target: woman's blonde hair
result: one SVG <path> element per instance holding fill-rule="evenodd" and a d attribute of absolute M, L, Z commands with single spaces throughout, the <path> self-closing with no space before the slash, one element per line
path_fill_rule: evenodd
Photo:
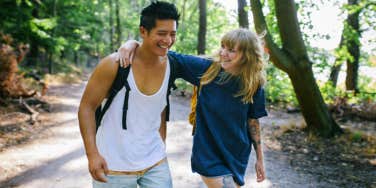
<path fill-rule="evenodd" d="M 253 96 L 257 89 L 261 86 L 265 84 L 266 80 L 266 75 L 264 69 L 264 55 L 263 48 L 261 42 L 261 37 L 247 29 L 239 28 L 241 29 L 236 29 L 229 32 L 224 35 L 221 40 L 221 44 L 229 48 L 235 49 L 239 52 L 241 57 L 239 61 L 240 67 L 239 71 L 236 75 L 226 74 L 220 74 L 221 78 L 220 81 L 225 81 L 231 78 L 235 77 L 240 80 L 240 88 L 239 92 L 235 94 L 235 97 L 242 96 L 242 102 L 247 103 L 253 103 Z M 207 84 L 214 80 L 218 75 L 221 69 L 220 59 L 219 52 L 214 55 L 214 62 L 204 74 L 201 79 L 200 84 L 202 86 Z"/>

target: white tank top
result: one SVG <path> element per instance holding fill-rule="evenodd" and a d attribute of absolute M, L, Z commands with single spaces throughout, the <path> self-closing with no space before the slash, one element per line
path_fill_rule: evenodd
<path fill-rule="evenodd" d="M 110 106 L 103 117 L 102 123 L 97 132 L 96 139 L 97 146 L 100 153 L 105 160 L 110 170 L 119 171 L 135 171 L 142 170 L 151 166 L 166 157 L 165 145 L 160 135 L 159 130 L 161 122 L 161 114 L 167 104 L 166 98 L 170 71 L 169 63 L 167 62 L 164 79 L 160 88 L 154 95 L 145 95 L 138 90 L 131 67 L 127 80 L 130 87 L 127 116 L 127 130 L 122 129 L 122 110 L 126 88 L 124 86 L 114 98 Z"/>

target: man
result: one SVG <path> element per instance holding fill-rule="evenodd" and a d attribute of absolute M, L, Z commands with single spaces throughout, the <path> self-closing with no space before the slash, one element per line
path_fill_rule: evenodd
<path fill-rule="evenodd" d="M 166 122 L 166 99 L 170 69 L 167 58 L 160 58 L 166 56 L 170 47 L 174 44 L 179 15 L 175 6 L 169 3 L 155 1 L 141 11 L 140 26 L 140 35 L 143 39 L 142 45 L 136 50 L 127 80 L 129 84 L 128 109 L 126 115 L 126 127 L 122 126 L 124 97 L 127 89 L 123 87 L 115 97 L 103 117 L 100 126 L 96 132 L 95 111 L 108 93 L 116 77 L 119 66 L 116 62 L 117 54 L 112 54 L 104 58 L 97 66 L 88 82 L 81 101 L 78 114 L 81 134 L 83 139 L 89 164 L 89 170 L 93 179 L 93 188 L 108 187 L 146 187 L 167 188 L 173 186 L 165 152 Z"/>

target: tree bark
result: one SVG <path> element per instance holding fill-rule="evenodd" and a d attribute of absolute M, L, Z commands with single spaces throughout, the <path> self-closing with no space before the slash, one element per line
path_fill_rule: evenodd
<path fill-rule="evenodd" d="M 114 48 L 114 30 L 113 17 L 113 13 L 112 0 L 109 0 L 109 21 L 110 31 L 109 29 L 110 35 L 110 51 L 112 52 Z"/>
<path fill-rule="evenodd" d="M 30 41 L 30 52 L 27 59 L 26 66 L 36 66 L 38 61 L 39 55 L 39 45 L 37 40 L 31 34 Z M 39 6 L 37 3 L 32 11 L 32 17 L 35 18 L 39 18 Z"/>
<path fill-rule="evenodd" d="M 309 131 L 324 137 L 330 137 L 343 131 L 341 129 L 331 116 L 320 92 L 313 74 L 312 68 L 302 36 L 300 29 L 294 0 L 287 0 L 283 1 L 277 0 L 274 1 L 275 5 L 276 15 L 282 42 L 282 48 L 280 48 L 276 45 L 268 31 L 264 15 L 262 11 L 262 6 L 260 0 L 251 0 L 251 5 L 256 31 L 260 33 L 267 31 L 265 38 L 266 45 L 270 51 L 271 60 L 277 67 L 281 69 L 289 75 L 293 86 L 305 120 Z"/>
<path fill-rule="evenodd" d="M 200 54 L 205 54 L 206 46 L 206 29 L 207 25 L 206 14 L 206 0 L 199 0 L 199 27 L 198 40 L 197 53 Z"/>
<path fill-rule="evenodd" d="M 330 75 L 328 81 L 330 81 L 333 87 L 336 87 L 337 85 L 339 73 L 343 63 L 342 60 L 344 59 L 341 57 L 336 57 L 335 61 L 331 69 Z M 342 32 L 340 43 L 338 48 L 341 49 L 344 45 L 344 41 L 345 27 Z"/>
<path fill-rule="evenodd" d="M 350 27 L 353 33 L 354 31 L 356 36 L 354 36 L 350 37 L 346 43 L 348 51 L 352 57 L 352 59 L 347 59 L 346 63 L 347 65 L 346 84 L 346 88 L 347 90 L 351 90 L 357 93 L 359 92 L 358 83 L 358 72 L 359 66 L 360 48 L 360 44 L 359 39 L 361 34 L 359 26 L 359 19 L 360 9 L 352 14 L 349 14 L 349 15 L 346 21 L 349 27 Z M 359 0 L 348 0 L 348 5 L 352 6 L 357 5 L 359 4 Z"/>
<path fill-rule="evenodd" d="M 248 13 L 249 12 L 245 11 L 245 7 L 247 6 L 246 0 L 238 0 L 238 19 L 239 27 L 245 28 L 249 28 Z"/>
<path fill-rule="evenodd" d="M 120 7 L 119 0 L 115 0 L 116 12 L 116 27 L 117 39 L 116 37 L 117 44 L 115 45 L 119 46 L 121 45 L 122 35 L 121 25 L 120 18 Z"/>

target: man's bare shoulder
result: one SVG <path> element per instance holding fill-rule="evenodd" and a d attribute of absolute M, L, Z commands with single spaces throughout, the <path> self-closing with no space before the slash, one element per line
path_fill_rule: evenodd
<path fill-rule="evenodd" d="M 119 63 L 117 61 L 116 63 L 117 57 L 117 53 L 113 53 L 103 58 L 95 68 L 91 76 L 90 80 L 94 81 L 94 82 L 103 84 L 108 82 L 110 85 L 115 78 L 119 67 Z"/>
<path fill-rule="evenodd" d="M 117 70 L 119 65 L 117 61 L 116 63 L 117 57 L 117 53 L 113 53 L 107 56 L 102 59 L 101 60 L 97 66 L 96 69 L 99 69 L 105 71 Z"/>

